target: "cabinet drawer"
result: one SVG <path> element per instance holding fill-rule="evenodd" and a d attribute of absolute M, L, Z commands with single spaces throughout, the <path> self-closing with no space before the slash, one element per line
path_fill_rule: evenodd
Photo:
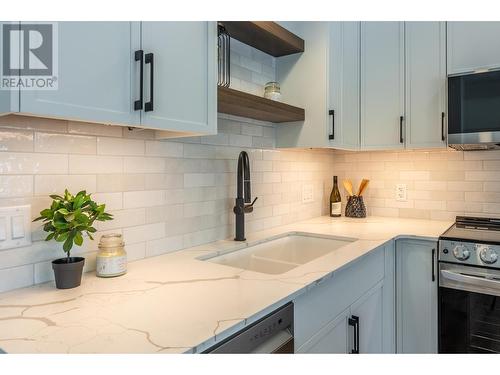
<path fill-rule="evenodd" d="M 295 324 L 294 331 L 296 347 L 300 347 L 318 331 L 332 320 L 332 318 L 338 315 L 378 282 L 384 278 L 384 247 L 380 247 L 343 269 L 334 273 L 333 277 L 297 298 L 294 303 Z"/>

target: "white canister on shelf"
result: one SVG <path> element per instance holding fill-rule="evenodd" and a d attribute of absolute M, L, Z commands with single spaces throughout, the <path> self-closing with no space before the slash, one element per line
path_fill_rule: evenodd
<path fill-rule="evenodd" d="M 125 274 L 127 269 L 127 256 L 121 234 L 108 234 L 103 236 L 102 235 L 98 246 L 99 250 L 97 254 L 96 263 L 96 275 L 99 277 L 113 277 Z"/>

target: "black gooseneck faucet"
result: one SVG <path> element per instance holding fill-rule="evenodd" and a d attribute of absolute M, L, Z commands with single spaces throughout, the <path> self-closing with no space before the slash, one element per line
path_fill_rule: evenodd
<path fill-rule="evenodd" d="M 247 152 L 243 151 L 239 154 L 237 170 L 237 195 L 233 211 L 235 215 L 236 227 L 236 234 L 234 240 L 237 241 L 245 241 L 245 221 L 244 214 L 253 212 L 253 206 L 258 197 L 256 197 L 251 203 L 250 170 L 249 158 Z"/>

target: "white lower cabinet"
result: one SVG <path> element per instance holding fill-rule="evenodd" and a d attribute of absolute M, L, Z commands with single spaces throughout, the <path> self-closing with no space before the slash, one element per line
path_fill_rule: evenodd
<path fill-rule="evenodd" d="M 437 270 L 437 243 L 432 241 L 414 240 L 398 240 L 396 246 L 396 276 L 397 324 L 396 330 L 397 334 L 397 353 L 437 353 L 438 332 L 437 327 L 438 318 L 437 309 L 437 295 L 438 291 Z"/>
<path fill-rule="evenodd" d="M 298 297 L 294 302 L 294 330 L 296 353 L 351 353 L 359 350 L 359 353 L 395 353 L 394 285 L 394 250 L 392 242 L 377 249 L 337 272 L 333 276 L 308 292 Z"/>
<path fill-rule="evenodd" d="M 349 353 L 349 329 L 348 322 L 350 315 L 350 309 L 347 309 L 340 314 L 318 332 L 308 341 L 295 351 L 298 353 L 315 353 L 319 354 L 326 353 L 333 353 L 344 354 Z"/>
<path fill-rule="evenodd" d="M 383 332 L 383 328 L 384 324 L 383 319 L 383 299 L 384 287 L 383 282 L 381 282 L 357 301 L 351 306 L 351 317 L 357 318 L 359 327 L 359 342 L 358 347 L 360 353 L 384 353 Z"/>
<path fill-rule="evenodd" d="M 383 340 L 383 282 L 380 283 L 336 317 L 312 337 L 296 351 L 299 353 L 337 353 L 341 354 L 356 353 L 384 353 Z"/>

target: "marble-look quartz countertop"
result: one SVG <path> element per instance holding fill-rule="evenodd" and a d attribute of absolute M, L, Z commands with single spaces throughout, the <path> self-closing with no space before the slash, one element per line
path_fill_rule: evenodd
<path fill-rule="evenodd" d="M 450 226 L 451 222 L 375 217 L 360 219 L 320 217 L 247 235 L 247 244 L 255 243 L 279 234 L 296 231 L 357 238 L 358 240 L 315 260 L 279 275 L 256 273 L 196 259 L 215 252 L 222 252 L 240 244 L 228 239 L 130 263 L 126 275 L 112 279 L 97 278 L 94 273 L 85 273 L 81 287 L 67 290 L 57 290 L 52 282 L 0 294 L 0 348 L 9 353 L 171 353 L 200 352 L 310 289 L 321 279 L 331 276 L 335 271 L 396 237 L 417 237 L 434 240 Z"/>

